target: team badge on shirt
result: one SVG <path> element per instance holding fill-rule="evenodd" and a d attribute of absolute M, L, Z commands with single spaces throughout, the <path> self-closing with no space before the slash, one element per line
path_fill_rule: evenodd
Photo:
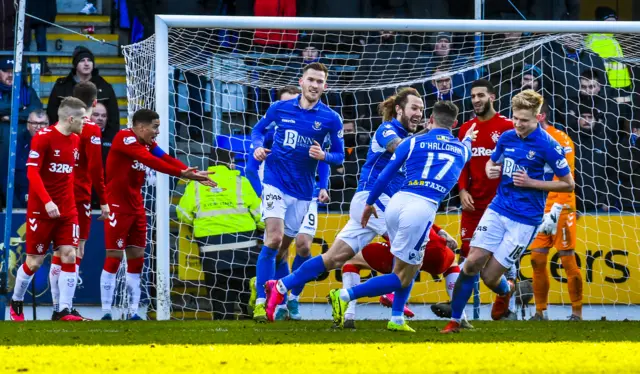
<path fill-rule="evenodd" d="M 527 159 L 531 160 L 534 160 L 535 156 L 535 151 L 531 150 L 528 152 Z"/>
<path fill-rule="evenodd" d="M 315 121 L 313 126 L 314 130 L 320 130 L 322 127 L 322 123 L 318 121 Z"/>
<path fill-rule="evenodd" d="M 498 143 L 497 142 L 500 136 L 500 133 L 496 131 L 495 131 L 491 133 L 491 138 L 494 143 Z"/>

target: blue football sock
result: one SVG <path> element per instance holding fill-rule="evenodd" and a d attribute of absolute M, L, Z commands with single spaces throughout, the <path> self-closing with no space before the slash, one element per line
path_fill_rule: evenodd
<path fill-rule="evenodd" d="M 296 271 L 303 264 L 308 260 L 312 258 L 311 256 L 303 257 L 302 256 L 296 255 L 293 262 L 292 267 L 292 271 Z M 295 287 L 291 290 L 291 294 L 295 296 L 299 296 L 302 292 L 304 288 L 305 284 L 302 284 L 302 285 Z"/>
<path fill-rule="evenodd" d="M 281 280 L 283 285 L 289 290 L 300 287 L 304 287 L 305 284 L 315 279 L 324 272 L 326 271 L 322 256 L 319 255 L 311 258 L 290 274 Z"/>
<path fill-rule="evenodd" d="M 283 259 L 276 263 L 275 274 L 275 279 L 279 280 L 285 277 L 290 274 L 289 265 L 286 259 Z"/>
<path fill-rule="evenodd" d="M 275 279 L 279 280 L 285 277 L 290 274 L 289 265 L 287 259 L 281 259 L 280 261 L 276 263 L 275 275 Z M 286 304 L 287 300 L 287 294 L 283 295 L 285 296 L 281 304 L 282 305 Z"/>
<path fill-rule="evenodd" d="M 368 280 L 364 283 L 348 289 L 350 300 L 355 300 L 364 297 L 373 297 L 383 295 L 401 289 L 401 282 L 398 276 L 394 273 L 374 277 Z"/>
<path fill-rule="evenodd" d="M 412 283 L 408 286 L 395 291 L 394 298 L 392 305 L 392 317 L 398 317 L 404 315 L 404 308 L 410 296 L 411 290 L 414 284 L 413 280 Z"/>
<path fill-rule="evenodd" d="M 465 273 L 463 268 L 460 273 L 454 287 L 451 303 L 452 313 L 452 319 L 460 320 L 465 307 L 472 294 L 475 284 L 479 279 L 479 274 L 472 276 Z"/>
<path fill-rule="evenodd" d="M 510 291 L 510 286 L 505 276 L 506 275 L 502 275 L 498 286 L 491 291 L 495 292 L 498 295 L 502 296 L 506 294 Z"/>
<path fill-rule="evenodd" d="M 256 276 L 257 298 L 266 298 L 266 294 L 264 288 L 264 284 L 269 280 L 274 279 L 275 275 L 275 262 L 277 253 L 277 249 L 273 249 L 263 245 L 257 261 L 256 270 Z"/>

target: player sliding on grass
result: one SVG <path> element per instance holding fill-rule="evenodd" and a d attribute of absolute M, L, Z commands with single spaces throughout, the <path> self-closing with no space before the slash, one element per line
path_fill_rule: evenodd
<path fill-rule="evenodd" d="M 374 239 L 378 235 L 385 235 L 387 230 L 384 218 L 385 208 L 391 198 L 401 186 L 405 176 L 404 171 L 399 170 L 394 173 L 392 179 L 374 203 L 380 208 L 379 218 L 371 219 L 365 227 L 361 226 L 360 222 L 365 206 L 365 202 L 379 175 L 388 163 L 399 144 L 412 133 L 414 133 L 422 120 L 424 107 L 421 97 L 414 88 L 401 88 L 397 94 L 386 99 L 379 108 L 384 121 L 377 130 L 371 142 L 366 161 L 362 169 L 357 191 L 351 202 L 350 209 L 350 218 L 348 222 L 338 235 L 330 249 L 324 254 L 314 257 L 307 261 L 294 272 L 278 281 L 268 282 L 266 289 L 268 294 L 268 308 L 273 308 L 281 302 L 288 290 L 292 290 L 313 280 L 328 269 L 335 269 L 340 267 Z"/>
<path fill-rule="evenodd" d="M 455 260 L 454 250 L 457 248 L 457 244 L 451 236 L 439 227 L 433 224 L 429 232 L 429 238 L 424 251 L 424 258 L 420 270 L 429 273 L 435 278 L 441 274 L 446 278 L 444 284 L 450 298 L 460 270 Z M 371 243 L 364 247 L 360 253 L 346 263 L 342 268 L 342 274 L 343 288 L 347 289 L 360 284 L 360 269 L 370 269 L 382 274 L 388 274 L 392 272 L 394 259 L 389 242 L 382 243 Z M 351 300 L 348 305 L 345 315 L 344 328 L 355 328 L 355 320 L 356 300 Z M 384 306 L 391 307 L 394 300 L 394 294 L 380 296 L 380 301 Z M 403 312 L 406 317 L 412 318 L 414 314 L 406 305 Z M 474 328 L 463 315 L 462 322 L 463 328 Z"/>
<path fill-rule="evenodd" d="M 298 233 L 295 238 L 296 255 L 291 268 L 293 272 L 311 257 L 311 246 L 316 233 L 318 221 L 317 216 L 318 202 L 329 203 L 328 185 L 330 173 L 330 165 L 324 162 L 319 162 L 317 171 L 318 177 L 318 182 L 315 187 L 313 197 Z M 290 294 L 276 310 L 275 320 L 302 320 L 299 310 L 299 297 L 303 290 L 303 286 L 291 290 Z M 259 168 L 265 164 L 252 157 L 247 161 L 246 175 L 257 194 L 262 196 L 262 181 Z M 290 273 L 287 248 L 284 252 L 280 251 L 276 258 L 275 279 L 281 279 Z M 286 86 L 278 90 L 277 96 L 279 101 L 299 100 L 300 88 L 293 86 Z M 265 149 L 271 149 L 276 125 L 273 121 L 268 127 L 269 131 L 265 137 L 263 145 Z M 249 301 L 250 308 L 254 310 L 257 297 L 256 276 L 250 279 L 251 295 Z"/>
<path fill-rule="evenodd" d="M 10 318 L 15 321 L 24 321 L 23 306 L 24 296 L 35 272 L 40 268 L 51 243 L 54 251 L 58 252 L 61 260 L 61 270 L 58 280 L 60 311 L 57 319 L 64 321 L 82 321 L 83 319 L 71 306 L 77 283 L 76 264 L 76 250 L 79 239 L 79 231 L 76 204 L 74 196 L 74 180 L 73 171 L 78 158 L 79 135 L 82 131 L 87 107 L 83 102 L 75 98 L 65 98 L 58 109 L 59 123 L 38 132 L 32 140 L 27 165 L 27 176 L 29 180 L 29 196 L 27 208 L 26 261 L 17 269 L 14 292 L 10 304 Z"/>
<path fill-rule="evenodd" d="M 410 294 L 414 279 L 421 267 L 425 252 L 425 244 L 428 240 L 428 233 L 434 221 L 438 205 L 456 184 L 462 169 L 471 156 L 471 142 L 475 137 L 474 126 L 470 128 L 462 142 L 452 135 L 451 130 L 457 122 L 458 108 L 448 100 L 435 103 L 429 122 L 432 127 L 428 133 L 414 137 L 400 144 L 390 161 L 380 175 L 367 199 L 361 221 L 362 227 L 366 226 L 371 215 L 378 216 L 374 204 L 397 172 L 405 167 L 407 174 L 398 193 L 394 195 L 385 210 L 385 220 L 391 244 L 391 252 L 395 258 L 393 273 L 372 278 L 366 282 L 348 289 L 332 290 L 329 296 L 332 307 L 334 323 L 344 326 L 345 315 L 348 302 L 363 297 L 370 297 L 395 292 L 391 319 L 386 327 L 393 331 L 416 332 L 404 322 L 403 311 Z"/>
<path fill-rule="evenodd" d="M 509 283 L 503 274 L 516 262 L 532 241 L 544 215 L 545 200 L 548 191 L 563 192 L 572 192 L 575 184 L 566 159 L 564 149 L 546 132 L 538 124 L 543 97 L 534 91 L 525 90 L 512 98 L 514 129 L 502 134 L 491 157 L 486 166 L 487 176 L 492 179 L 501 178 L 497 194 L 485 212 L 473 236 L 470 252 L 454 288 L 452 306 L 452 319 L 441 332 L 450 333 L 459 331 L 462 312 L 473 290 L 475 282 L 481 277 L 487 286 L 500 296 L 493 305 L 492 316 L 504 315 L 511 295 L 514 290 L 513 283 Z M 554 174 L 559 178 L 552 181 Z"/>
<path fill-rule="evenodd" d="M 258 161 L 265 161 L 264 182 L 262 194 L 262 215 L 265 221 L 265 231 L 264 244 L 259 255 L 256 270 L 257 296 L 253 319 L 259 322 L 274 321 L 276 307 L 284 300 L 284 296 L 274 303 L 265 304 L 267 296 L 264 288 L 271 289 L 264 284 L 275 277 L 276 258 L 278 254 L 284 254 L 298 232 L 313 198 L 316 173 L 320 162 L 338 165 L 342 164 L 344 156 L 342 121 L 338 114 L 319 100 L 327 86 L 328 70 L 323 64 L 315 62 L 304 67 L 302 76 L 299 81 L 303 93 L 295 99 L 275 102 L 268 110 L 265 116 L 254 126 L 251 136 L 254 149 L 254 158 Z M 268 126 L 274 121 L 276 125 L 272 148 L 267 150 L 264 146 L 264 139 L 268 131 Z M 320 145 L 327 140 L 332 144 L 329 152 L 325 152 Z"/>
<path fill-rule="evenodd" d="M 133 115 L 131 128 L 119 131 L 114 138 L 106 166 L 107 181 L 106 190 L 111 212 L 105 224 L 105 239 L 106 257 L 100 280 L 103 320 L 112 320 L 111 311 L 116 282 L 116 276 L 125 250 L 127 257 L 127 265 L 126 284 L 129 301 L 128 320 L 139 320 L 138 311 L 141 292 L 140 279 L 144 261 L 144 254 L 146 246 L 146 234 L 147 220 L 142 198 L 141 189 L 144 183 L 147 167 L 174 176 L 197 181 L 207 186 L 217 186 L 209 177 L 210 171 L 196 171 L 196 168 L 188 167 L 178 160 L 168 155 L 154 143 L 159 133 L 160 121 L 157 113 L 147 109 L 140 109 Z"/>

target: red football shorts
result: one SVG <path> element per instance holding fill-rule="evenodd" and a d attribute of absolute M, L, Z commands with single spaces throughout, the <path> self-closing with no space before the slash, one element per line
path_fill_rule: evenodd
<path fill-rule="evenodd" d="M 432 274 L 434 277 L 443 273 L 449 268 L 454 261 L 455 255 L 453 251 L 446 246 L 444 241 L 429 241 L 426 246 L 425 253 L 421 270 Z M 362 249 L 361 253 L 369 266 L 375 271 L 379 273 L 386 274 L 391 273 L 393 269 L 394 257 L 390 251 L 390 247 L 388 243 L 370 243 Z"/>
<path fill-rule="evenodd" d="M 88 240 L 90 232 L 91 222 L 91 203 L 76 202 L 76 206 L 78 214 L 78 222 L 80 229 L 80 234 L 79 236 L 80 240 L 84 241 Z"/>
<path fill-rule="evenodd" d="M 79 240 L 79 227 L 76 215 L 68 217 L 53 219 L 27 218 L 26 251 L 27 255 L 34 255 L 38 256 L 45 255 L 51 243 L 53 243 L 53 249 L 56 250 L 62 246 L 68 246 L 77 247 Z"/>
<path fill-rule="evenodd" d="M 131 246 L 145 248 L 146 246 L 146 233 L 147 223 L 145 213 L 133 214 L 125 214 L 112 212 L 105 222 L 105 248 L 108 250 L 123 250 L 127 247 Z"/>
<path fill-rule="evenodd" d="M 468 256 L 470 248 L 470 243 L 474 233 L 485 211 L 484 209 L 481 210 L 477 209 L 475 211 L 469 212 L 463 210 L 461 216 L 461 222 L 460 226 L 461 230 L 461 235 L 462 243 L 460 251 L 460 256 L 465 258 Z"/>

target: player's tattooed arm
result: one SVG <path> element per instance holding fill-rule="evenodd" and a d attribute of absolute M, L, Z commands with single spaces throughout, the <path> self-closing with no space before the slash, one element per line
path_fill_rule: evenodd
<path fill-rule="evenodd" d="M 399 144 L 402 142 L 402 139 L 398 137 L 388 142 L 390 143 L 388 143 L 386 146 L 386 150 L 390 153 L 394 153 Z"/>

